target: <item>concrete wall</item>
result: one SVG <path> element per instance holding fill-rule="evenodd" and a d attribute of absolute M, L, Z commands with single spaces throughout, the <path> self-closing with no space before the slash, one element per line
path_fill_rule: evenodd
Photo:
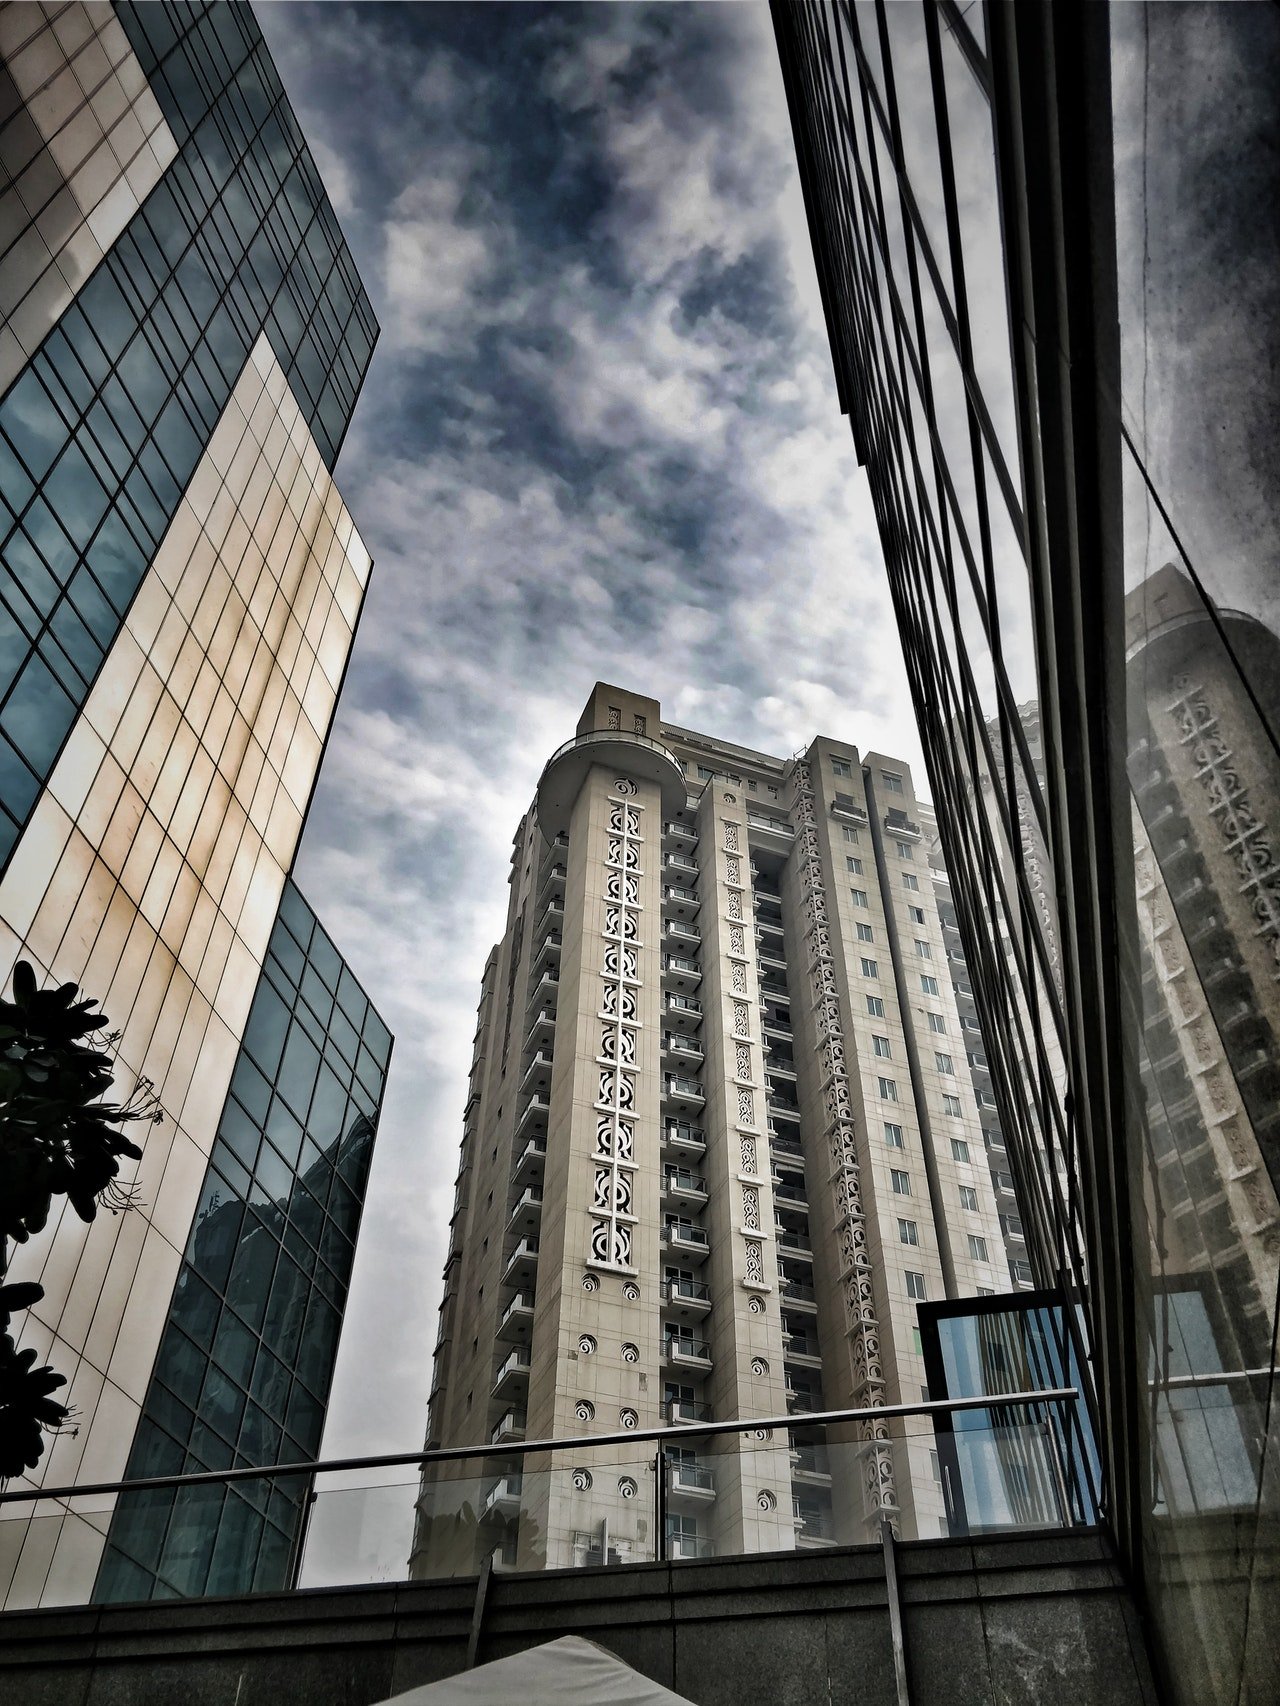
<path fill-rule="evenodd" d="M 33 1706 L 169 1706 L 363 1706 L 463 1669 L 474 1604 L 475 1580 L 314 1591 L 243 1599 L 16 1613 L 0 1617 L 0 1697 Z M 889 1706 L 895 1695 L 882 1559 L 878 1547 L 805 1554 L 493 1577 L 478 1652 L 481 1663 L 571 1632 L 596 1640 L 639 1669 L 702 1706 L 752 1701 L 765 1706 Z M 1156 1706 L 1137 1620 L 1102 1536 L 1085 1533 L 970 1542 L 908 1542 L 898 1552 L 911 1706 Z"/>

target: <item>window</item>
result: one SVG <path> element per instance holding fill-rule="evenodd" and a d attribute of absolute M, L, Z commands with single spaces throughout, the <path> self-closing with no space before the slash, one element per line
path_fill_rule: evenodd
<path fill-rule="evenodd" d="M 902 885 L 905 890 L 915 892 L 919 892 L 919 882 L 917 877 L 912 873 L 902 873 Z"/>
<path fill-rule="evenodd" d="M 926 940 L 916 939 L 914 944 L 917 957 L 928 959 L 932 957 L 930 944 Z"/>
<path fill-rule="evenodd" d="M 936 1034 L 945 1034 L 946 1030 L 945 1019 L 940 1013 L 928 1012 L 929 1029 Z"/>
<path fill-rule="evenodd" d="M 925 914 L 923 908 L 911 904 L 908 909 L 911 920 L 914 924 L 923 925 L 925 922 Z"/>
<path fill-rule="evenodd" d="M 862 975 L 873 978 L 878 977 L 878 961 L 862 957 L 861 962 Z"/>
<path fill-rule="evenodd" d="M 859 888 L 852 888 L 850 892 L 855 906 L 866 908 L 868 904 L 867 892 Z"/>
<path fill-rule="evenodd" d="M 994 1295 L 994 1288 L 981 1286 L 977 1286 L 976 1291 L 978 1296 L 987 1296 Z"/>
<path fill-rule="evenodd" d="M 878 1058 L 892 1059 L 891 1041 L 886 1037 L 876 1035 L 872 1037 L 874 1053 Z"/>
<path fill-rule="evenodd" d="M 977 1235 L 969 1234 L 968 1241 L 970 1256 L 976 1261 L 984 1262 L 988 1261 L 988 1251 L 986 1239 Z"/>
<path fill-rule="evenodd" d="M 882 1100 L 897 1102 L 897 1084 L 892 1080 L 881 1077 L 878 1079 L 879 1095 Z"/>
<path fill-rule="evenodd" d="M 859 833 L 857 829 L 848 825 L 843 825 L 842 830 L 843 840 L 847 843 L 855 845 L 859 845 Z"/>
<path fill-rule="evenodd" d="M 910 1196 L 911 1192 L 910 1179 L 908 1173 L 899 1169 L 891 1169 L 891 1183 L 894 1194 Z"/>
<path fill-rule="evenodd" d="M 910 1220 L 898 1219 L 898 1227 L 900 1240 L 904 1245 L 918 1246 L 919 1242 L 917 1223 Z"/>
<path fill-rule="evenodd" d="M 897 855 L 900 860 L 913 861 L 914 857 L 914 851 L 911 844 L 900 841 L 896 841 Z"/>
<path fill-rule="evenodd" d="M 881 781 L 888 792 L 901 795 L 904 791 L 901 774 L 889 772 L 881 772 Z"/>
<path fill-rule="evenodd" d="M 951 1151 L 953 1160 L 963 1164 L 970 1164 L 970 1152 L 966 1140 L 952 1137 L 951 1142 Z"/>
<path fill-rule="evenodd" d="M 830 761 L 833 774 L 838 777 L 851 778 L 853 773 L 851 762 L 846 759 L 832 756 Z"/>
<path fill-rule="evenodd" d="M 874 942 L 874 934 L 871 926 L 860 921 L 857 925 L 857 938 L 859 941 L 870 942 Z"/>
<path fill-rule="evenodd" d="M 908 1297 L 919 1300 L 925 1300 L 927 1295 L 924 1275 L 916 1272 L 907 1271 L 905 1275 Z"/>
<path fill-rule="evenodd" d="M 959 1097 L 945 1092 L 942 1099 L 945 1113 L 952 1117 L 961 1117 L 962 1110 Z M 968 1159 L 966 1145 L 966 1153 L 963 1159 Z"/>
<path fill-rule="evenodd" d="M 925 995 L 937 997 L 940 993 L 939 986 L 936 978 L 930 975 L 921 975 L 921 990 Z"/>
<path fill-rule="evenodd" d="M 885 1013 L 884 1000 L 878 996 L 868 995 L 866 999 L 868 1014 L 873 1017 L 883 1017 Z M 864 967 L 868 962 L 864 962 Z"/>
<path fill-rule="evenodd" d="M 962 1185 L 959 1189 L 961 1207 L 967 1211 L 972 1212 L 978 1212 L 978 1202 L 976 1189 L 970 1186 Z"/>
<path fill-rule="evenodd" d="M 954 1067 L 952 1055 L 935 1050 L 935 1065 L 938 1072 L 945 1075 L 954 1075 Z"/>
<path fill-rule="evenodd" d="M 697 776 L 699 780 L 705 781 L 709 781 L 713 779 L 715 774 L 714 770 L 699 763 L 697 767 Z"/>
<path fill-rule="evenodd" d="M 846 856 L 846 865 L 847 869 L 850 873 L 859 875 L 863 874 L 863 864 L 860 857 L 852 856 Z"/>
<path fill-rule="evenodd" d="M 904 1149 L 904 1136 L 903 1127 L 896 1123 L 885 1122 L 883 1128 L 887 1146 L 899 1149 Z"/>

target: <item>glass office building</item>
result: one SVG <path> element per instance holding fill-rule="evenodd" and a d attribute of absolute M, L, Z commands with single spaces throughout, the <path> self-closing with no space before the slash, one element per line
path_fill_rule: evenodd
<path fill-rule="evenodd" d="M 21 1318 L 21 1342 L 66 1375 L 77 1428 L 49 1441 L 35 1478 L 47 1486 L 115 1480 L 153 1444 L 164 1391 L 188 1405 L 192 1427 L 169 1434 L 196 1463 L 233 1451 L 313 1449 L 317 1414 L 302 1428 L 303 1389 L 322 1414 L 332 1353 L 361 1185 L 342 1174 L 369 1145 L 386 1057 L 385 1032 L 362 1003 L 342 1000 L 342 967 L 321 933 L 298 943 L 301 998 L 277 984 L 293 1025 L 286 1048 L 323 1055 L 314 1103 L 303 1107 L 287 1054 L 264 1107 L 245 1024 L 266 1025 L 268 948 L 306 909 L 287 884 L 358 619 L 371 564 L 332 475 L 378 330 L 366 295 L 250 9 L 239 5 L 90 3 L 0 8 L 0 844 L 0 975 L 24 957 L 50 982 L 77 982 L 110 1018 L 118 1094 L 148 1080 L 165 1114 L 125 1176 L 139 1207 L 84 1224 L 68 1209 L 13 1257 L 11 1276 L 41 1282 L 45 1297 Z M 217 1167 L 264 1229 L 253 1256 L 283 1246 L 275 1272 L 303 1258 L 291 1305 L 255 1324 L 289 1386 L 283 1416 L 253 1393 L 255 1435 L 228 1439 L 227 1389 L 164 1386 L 185 1297 L 195 1295 L 193 1230 Z M 0 1600 L 16 1607 L 87 1599 L 98 1576 L 109 1513 L 8 1507 L 0 1526 Z M 235 1108 L 267 1130 L 251 1161 L 236 1147 Z M 227 1347 L 200 1340 L 221 1376 L 239 1374 L 247 1348 Z M 271 1349 L 271 1334 L 288 1328 L 299 1347 Z M 347 1031 L 366 1029 L 353 1060 Z"/>
<path fill-rule="evenodd" d="M 1083 1377 L 1098 1417 L 1106 1522 L 1146 1611 L 1169 1697 L 1194 1702 L 1264 1699 L 1277 1675 L 1277 1477 L 1274 1392 L 1280 1221 L 1277 1180 L 1280 748 L 1280 600 L 1274 376 L 1280 342 L 1279 124 L 1280 14 L 1267 6 L 1033 6 L 839 2 L 774 5 L 776 29 L 841 402 L 870 482 L 969 967 L 1036 1280 L 1079 1300 Z"/>

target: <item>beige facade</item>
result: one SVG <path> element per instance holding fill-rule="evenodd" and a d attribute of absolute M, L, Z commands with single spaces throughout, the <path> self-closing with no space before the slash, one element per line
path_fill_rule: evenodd
<path fill-rule="evenodd" d="M 822 738 L 786 762 L 662 723 L 656 701 L 598 683 L 573 739 L 551 759 L 514 843 L 508 927 L 483 980 L 432 1394 L 429 1444 L 448 1446 L 625 1433 L 628 1429 L 919 1401 L 926 1382 L 915 1319 L 918 1300 L 1008 1289 L 1004 1245 L 908 766 Z M 856 1425 L 819 1447 L 764 1428 L 678 1452 L 666 1484 L 667 1556 L 707 1556 L 874 1537 L 884 1514 L 923 1534 L 945 1532 L 933 1453 L 884 1425 Z M 523 1567 L 658 1556 L 652 1446 L 529 1459 L 468 1482 L 436 1471 L 424 1485 L 412 1570 L 429 1576 L 495 1555 Z"/>
<path fill-rule="evenodd" d="M 36 1475 L 43 1486 L 117 1479 L 123 1475 L 255 988 L 303 822 L 370 568 L 368 557 L 265 338 L 250 357 L 0 883 L 0 967 L 6 987 L 17 958 L 32 960 L 42 980 L 78 983 L 100 1002 L 115 1031 L 116 1094 L 125 1098 L 141 1078 L 154 1083 L 164 1121 L 146 1128 L 142 1161 L 125 1164 L 121 1184 L 137 1187 L 138 1208 L 83 1224 L 66 1205 L 39 1235 L 12 1253 L 10 1277 L 41 1282 L 46 1296 L 21 1317 L 21 1342 L 68 1377 L 76 1430 L 51 1438 Z M 69 1515 L 60 1507 L 6 1507 L 0 1526 L 0 1594 L 9 1606 L 83 1602 L 92 1590 L 112 1503 L 106 1498 Z"/>

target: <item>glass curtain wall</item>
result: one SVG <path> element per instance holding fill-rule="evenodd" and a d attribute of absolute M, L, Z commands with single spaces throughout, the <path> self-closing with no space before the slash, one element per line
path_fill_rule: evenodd
<path fill-rule="evenodd" d="M 0 548 L 6 571 L 0 589 L 0 624 L 8 630 L 0 656 L 0 865 L 3 869 L 257 339 L 265 333 L 331 471 L 378 334 L 373 312 L 250 8 L 219 4 L 118 6 L 117 13 L 179 148 L 175 159 L 0 403 Z"/>
<path fill-rule="evenodd" d="M 873 494 L 974 991 L 981 1012 L 1036 1278 L 1080 1299 L 1105 1477 L 1104 1513 L 1150 1612 L 1169 1695 L 1189 1702 L 1264 1699 L 1280 1669 L 1274 1387 L 1280 1230 L 1280 868 L 1273 848 L 1280 809 L 1280 454 L 1274 382 L 1280 343 L 1280 12 L 1271 6 L 1024 7 L 909 0 L 774 5 L 774 18 L 840 393 Z"/>
<path fill-rule="evenodd" d="M 319 1448 L 391 1045 L 389 1032 L 292 882 L 285 893 L 246 1030 L 127 1469 L 126 1479 L 315 1460 Z M 306 1476 L 122 1495 L 113 1514 L 94 1598 L 109 1601 L 273 1590 L 290 1586 L 310 1490 Z"/>

